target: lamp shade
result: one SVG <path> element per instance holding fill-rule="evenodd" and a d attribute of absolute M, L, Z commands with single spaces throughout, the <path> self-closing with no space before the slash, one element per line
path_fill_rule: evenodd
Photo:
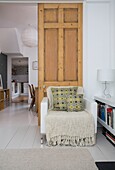
<path fill-rule="evenodd" d="M 97 79 L 98 81 L 107 82 L 113 82 L 115 79 L 115 69 L 101 69 L 97 70 Z"/>
<path fill-rule="evenodd" d="M 37 30 L 33 27 L 32 26 L 28 26 L 28 28 L 27 28 L 22 32 L 22 36 L 21 36 L 23 44 L 26 46 L 31 47 L 36 47 L 38 43 L 38 41 Z"/>

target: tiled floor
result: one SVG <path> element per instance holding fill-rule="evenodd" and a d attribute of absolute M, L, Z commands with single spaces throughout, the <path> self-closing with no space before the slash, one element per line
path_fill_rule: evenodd
<path fill-rule="evenodd" d="M 28 104 L 24 103 L 13 103 L 12 106 L 9 107 L 0 112 L 0 149 L 10 149 L 21 148 L 19 149 L 26 148 L 34 148 L 47 147 L 45 144 L 43 145 L 40 144 L 40 129 L 37 125 L 38 119 L 35 112 L 32 112 L 27 109 L 29 108 Z M 107 142 L 106 138 L 102 135 L 101 130 L 99 127 L 97 137 L 97 141 L 96 145 L 91 147 L 87 147 L 90 152 L 92 155 L 95 161 L 115 161 L 115 148 L 108 140 Z"/>

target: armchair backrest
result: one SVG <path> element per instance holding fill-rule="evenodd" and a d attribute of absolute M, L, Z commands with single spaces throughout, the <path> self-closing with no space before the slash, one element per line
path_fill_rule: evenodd
<path fill-rule="evenodd" d="M 51 89 L 54 88 L 67 88 L 76 87 L 74 86 L 49 86 L 47 89 L 47 96 L 49 100 L 49 109 L 52 109 L 53 107 L 53 97 Z M 83 87 L 82 86 L 78 86 L 77 94 L 84 94 L 83 91 Z"/>

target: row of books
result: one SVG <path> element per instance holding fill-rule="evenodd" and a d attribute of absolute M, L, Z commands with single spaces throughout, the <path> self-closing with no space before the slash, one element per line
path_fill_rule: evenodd
<path fill-rule="evenodd" d="M 106 121 L 106 111 L 105 104 L 98 102 L 98 117 L 104 121 L 105 123 Z"/>
<path fill-rule="evenodd" d="M 106 137 L 114 146 L 115 144 L 115 136 L 108 131 L 106 133 Z"/>
<path fill-rule="evenodd" d="M 102 133 L 115 147 L 115 136 L 105 128 L 103 126 Z"/>
<path fill-rule="evenodd" d="M 115 129 L 115 108 L 109 106 L 102 103 L 98 102 L 98 117 L 102 120 L 108 125 L 114 129 Z"/>

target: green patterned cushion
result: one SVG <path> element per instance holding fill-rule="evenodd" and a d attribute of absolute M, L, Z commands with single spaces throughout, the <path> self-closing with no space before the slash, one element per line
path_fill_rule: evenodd
<path fill-rule="evenodd" d="M 78 94 L 76 95 L 72 95 L 68 96 L 67 101 L 67 111 L 69 112 L 76 111 L 80 111 L 84 110 L 83 96 L 83 94 Z"/>
<path fill-rule="evenodd" d="M 77 93 L 77 87 L 73 87 L 69 88 L 53 88 L 51 89 L 53 96 L 53 110 L 59 110 L 66 111 L 67 109 L 67 101 L 66 100 L 68 95 L 78 94 Z"/>
<path fill-rule="evenodd" d="M 76 95 L 77 93 L 78 87 L 71 87 L 69 88 L 63 88 L 65 91 L 66 97 L 66 99 L 68 95 Z"/>

